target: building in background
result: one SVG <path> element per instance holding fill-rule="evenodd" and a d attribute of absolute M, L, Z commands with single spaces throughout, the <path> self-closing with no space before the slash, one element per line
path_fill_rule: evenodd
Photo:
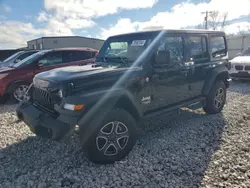
<path fill-rule="evenodd" d="M 93 48 L 99 50 L 102 46 L 104 42 L 104 40 L 99 39 L 91 38 L 76 36 L 62 36 L 58 37 L 44 37 L 32 40 L 27 42 L 27 48 L 30 49 L 48 49 L 59 48 L 78 47 L 86 47 Z"/>
<path fill-rule="evenodd" d="M 247 49 L 250 45 L 250 34 L 242 34 L 244 35 L 231 36 L 227 37 L 228 48 L 229 58 L 231 59 L 237 56 L 237 54 L 242 52 L 243 50 Z"/>

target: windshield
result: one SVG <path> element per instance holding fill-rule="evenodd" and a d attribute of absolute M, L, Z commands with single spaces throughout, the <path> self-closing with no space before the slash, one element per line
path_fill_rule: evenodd
<path fill-rule="evenodd" d="M 122 63 L 127 62 L 134 62 L 144 51 L 154 38 L 153 36 L 143 34 L 137 35 L 139 34 L 129 34 L 131 35 L 118 36 L 112 37 L 106 40 L 96 59 L 97 61 L 108 62 Z"/>
<path fill-rule="evenodd" d="M 36 53 L 35 53 L 31 55 L 17 63 L 12 66 L 12 67 L 16 68 L 19 67 L 19 68 L 30 64 L 37 60 L 48 51 L 41 51 Z"/>
<path fill-rule="evenodd" d="M 16 57 L 18 57 L 21 53 L 22 55 L 23 51 L 19 51 L 21 52 L 17 52 L 12 55 L 3 61 L 3 62 L 7 62 L 11 60 Z"/>

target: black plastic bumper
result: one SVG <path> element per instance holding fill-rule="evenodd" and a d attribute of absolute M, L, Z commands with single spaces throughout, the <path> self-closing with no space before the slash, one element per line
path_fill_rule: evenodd
<path fill-rule="evenodd" d="M 28 102 L 26 102 L 21 104 L 17 107 L 16 111 L 18 118 L 26 123 L 29 127 L 32 132 L 37 135 L 42 137 L 47 138 L 54 140 L 59 140 L 63 138 L 74 129 L 75 126 L 58 120 L 58 118 L 56 119 L 53 117 L 45 113 Z"/>

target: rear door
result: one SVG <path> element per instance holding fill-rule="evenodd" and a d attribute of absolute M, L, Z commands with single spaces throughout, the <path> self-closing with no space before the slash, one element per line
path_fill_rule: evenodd
<path fill-rule="evenodd" d="M 193 66 L 188 73 L 188 77 L 187 77 L 189 85 L 189 98 L 193 98 L 197 97 L 201 94 L 206 78 L 209 69 L 211 65 L 210 60 L 208 48 L 208 36 L 205 34 L 188 34 L 185 38 L 185 58 L 186 62 L 192 62 Z"/>
<path fill-rule="evenodd" d="M 91 63 L 93 63 L 95 60 L 95 52 L 89 51 L 64 51 L 63 54 L 63 58 L 64 64 L 63 66 L 81 65 L 85 65 Z"/>

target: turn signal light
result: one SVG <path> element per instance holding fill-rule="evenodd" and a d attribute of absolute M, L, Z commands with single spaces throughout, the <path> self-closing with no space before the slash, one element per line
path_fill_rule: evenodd
<path fill-rule="evenodd" d="M 73 111 L 78 111 L 83 109 L 84 107 L 84 105 L 82 104 L 75 105 L 71 104 L 66 104 L 68 103 L 64 104 L 64 109 L 70 110 Z"/>

